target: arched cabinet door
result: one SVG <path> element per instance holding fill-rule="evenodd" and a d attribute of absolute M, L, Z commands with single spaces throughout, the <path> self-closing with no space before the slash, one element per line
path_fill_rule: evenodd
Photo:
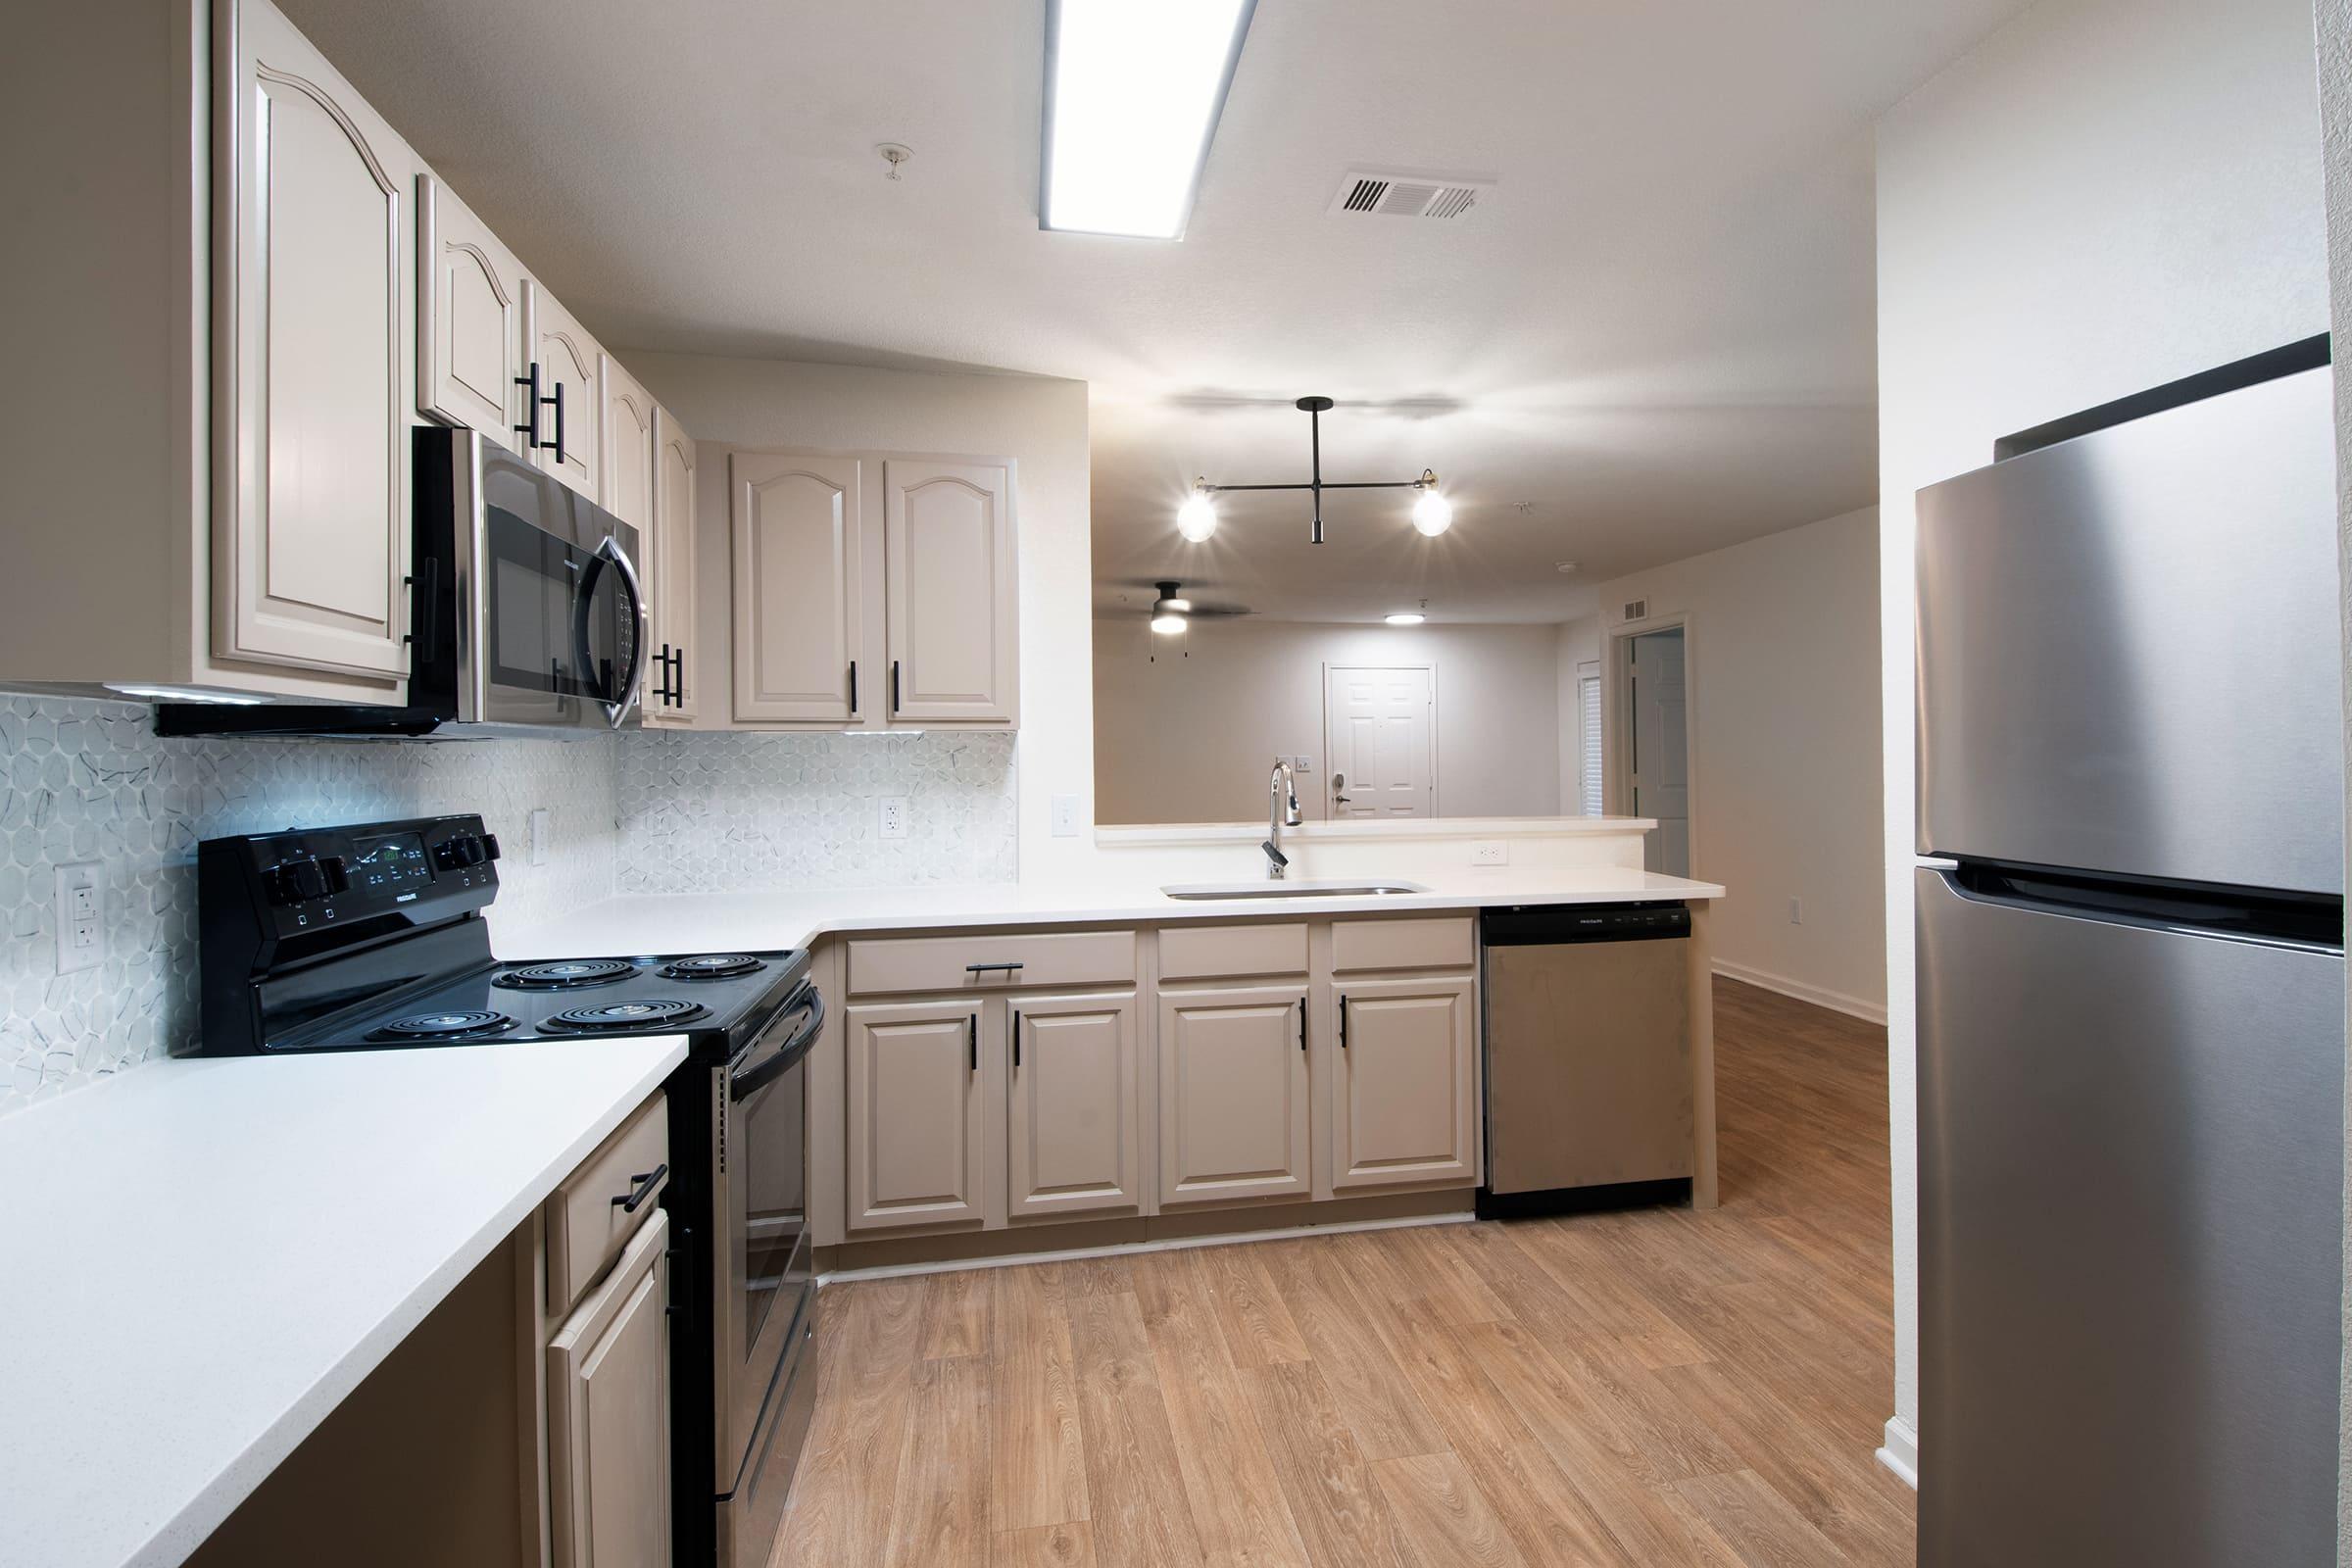
<path fill-rule="evenodd" d="M 530 359 L 539 367 L 541 403 L 537 425 L 539 466 L 590 501 L 602 501 L 599 412 L 601 348 L 570 314 L 534 280 L 525 280 L 524 295 Z"/>
<path fill-rule="evenodd" d="M 884 464 L 889 719 L 894 723 L 916 725 L 931 722 L 1013 724 L 1017 714 L 1018 622 L 1014 537 L 1014 471 L 1012 464 L 888 459 Z"/>
<path fill-rule="evenodd" d="M 418 412 L 445 423 L 474 429 L 512 451 L 524 452 L 526 443 L 515 427 L 524 423 L 523 392 L 515 382 L 526 374 L 522 294 L 524 273 L 516 258 L 462 201 L 430 172 L 416 178 L 418 346 Z"/>
<path fill-rule="evenodd" d="M 412 151 L 289 23 L 264 0 L 238 0 L 216 11 L 216 175 L 225 209 L 215 279 L 216 468 L 213 647 L 218 657 L 391 679 L 406 677 L 408 490 L 416 363 L 408 326 L 415 290 L 415 253 L 405 221 L 418 168 Z"/>
<path fill-rule="evenodd" d="M 733 598 L 733 716 L 737 721 L 843 725 L 854 721 L 878 701 L 877 672 L 852 669 L 859 652 L 862 539 L 861 461 L 856 458 L 785 453 L 735 452 L 730 458 Z"/>
<path fill-rule="evenodd" d="M 653 640 L 669 660 L 666 699 L 647 709 L 647 722 L 669 725 L 689 725 L 699 714 L 700 660 L 696 637 L 697 452 L 694 440 L 665 409 L 655 407 L 653 566 Z"/>

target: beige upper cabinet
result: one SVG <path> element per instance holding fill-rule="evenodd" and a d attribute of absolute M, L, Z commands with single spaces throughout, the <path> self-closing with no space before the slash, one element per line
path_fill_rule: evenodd
<path fill-rule="evenodd" d="M 522 451 L 519 378 L 525 374 L 522 288 L 525 274 L 515 257 L 448 187 L 427 172 L 416 178 L 418 311 L 417 407 L 421 413 L 449 424 L 470 428 L 514 451 Z"/>
<path fill-rule="evenodd" d="M 1141 1200 L 1135 998 L 1131 992 L 1114 995 L 1015 997 L 1009 1004 L 1007 1152 L 1008 1215 L 1017 1219 L 1137 1209 Z"/>
<path fill-rule="evenodd" d="M 1311 1196 L 1305 996 L 1295 988 L 1254 987 L 1159 993 L 1159 1200 L 1163 1205 Z"/>
<path fill-rule="evenodd" d="M 550 1342 L 547 1353 L 548 1451 L 552 1568 L 635 1568 L 668 1560 L 671 1547 L 669 1352 L 666 1265 L 667 1216 L 658 1210 L 631 1241 L 612 1270 Z"/>
<path fill-rule="evenodd" d="M 846 1011 L 847 1090 L 847 1225 L 852 1232 L 981 1223 L 985 1219 L 984 1086 L 979 1000 L 959 1000 L 917 1004 L 853 1006 Z"/>
<path fill-rule="evenodd" d="M 1473 980 L 1462 976 L 1453 978 L 1343 981 L 1333 985 L 1334 1049 L 1331 1053 L 1333 1191 L 1381 1187 L 1457 1184 L 1475 1179 L 1477 1164 L 1477 1122 Z"/>
<path fill-rule="evenodd" d="M 644 719 L 655 725 L 689 725 L 698 715 L 699 660 L 695 657 L 696 597 L 697 464 L 695 443 L 665 409 L 655 408 L 653 539 L 650 548 L 652 642 L 667 668 L 656 670 L 650 680 Z"/>
<path fill-rule="evenodd" d="M 891 459 L 882 464 L 886 529 L 887 637 L 891 683 L 889 716 L 894 723 L 958 722 L 1010 724 L 1016 721 L 1018 628 L 1012 465 Z"/>
<path fill-rule="evenodd" d="M 535 280 L 525 280 L 523 291 L 529 363 L 538 368 L 540 402 L 535 414 L 525 409 L 518 420 L 536 432 L 538 465 L 592 502 L 600 499 L 601 468 L 598 448 L 601 349 L 574 318 Z"/>
<path fill-rule="evenodd" d="M 412 151 L 280 14 L 262 0 L 235 0 L 216 12 L 215 58 L 225 66 L 216 110 L 216 176 L 223 198 L 214 306 L 228 351 L 216 356 L 215 652 L 218 657 L 384 677 L 405 677 L 408 478 L 416 356 L 408 333 L 416 256 L 403 220 L 417 170 Z"/>
<path fill-rule="evenodd" d="M 599 448 L 604 462 L 598 495 L 604 508 L 638 530 L 645 559 L 636 563 L 642 572 L 653 570 L 651 545 L 656 514 L 655 405 L 651 395 L 609 354 L 598 354 Z"/>
<path fill-rule="evenodd" d="M 860 644 L 863 539 L 862 461 L 853 457 L 739 452 L 730 455 L 733 595 L 733 718 L 744 721 L 843 725 L 854 722 L 878 699 L 875 670 L 856 668 Z"/>

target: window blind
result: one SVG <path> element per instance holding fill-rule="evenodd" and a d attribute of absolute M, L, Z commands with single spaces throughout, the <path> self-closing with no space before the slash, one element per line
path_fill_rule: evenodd
<path fill-rule="evenodd" d="M 1582 740 L 1582 778 L 1580 790 L 1583 815 L 1599 815 L 1603 813 L 1601 689 L 1600 677 L 1595 673 L 1580 678 L 1580 696 Z"/>

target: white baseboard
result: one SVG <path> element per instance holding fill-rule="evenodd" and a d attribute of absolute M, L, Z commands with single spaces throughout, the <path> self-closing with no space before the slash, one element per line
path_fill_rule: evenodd
<path fill-rule="evenodd" d="M 1888 1021 L 1885 1003 L 1874 1003 L 1848 995 L 1717 958 L 1712 965 L 1714 973 L 1883 1026 Z"/>
<path fill-rule="evenodd" d="M 1466 1223 L 1477 1218 L 1471 1210 L 1449 1210 L 1442 1213 L 1168 1238 L 1092 1247 L 848 1269 L 823 1273 L 817 1278 L 820 1284 L 901 1277 L 1102 1257 L 1362 1231 Z"/>
<path fill-rule="evenodd" d="M 1889 1418 L 1885 1425 L 1885 1445 L 1876 1450 L 1876 1457 L 1883 1465 L 1915 1490 L 1919 1487 L 1917 1435 L 1909 1425 L 1898 1418 Z"/>

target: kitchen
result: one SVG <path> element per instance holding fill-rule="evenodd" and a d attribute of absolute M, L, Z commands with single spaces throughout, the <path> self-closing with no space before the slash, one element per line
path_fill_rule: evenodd
<path fill-rule="evenodd" d="M 1206 54 L 1222 114 L 1181 164 L 1180 240 L 1104 239 L 1049 222 L 1050 37 L 1076 0 L 1004 17 L 609 17 L 542 46 L 553 11 L 226 0 L 44 15 L 9 82 L 19 213 L 19 329 L 12 571 L 0 586 L 6 1010 L 0 1026 L 0 1166 L 21 1193 L 0 1298 L 31 1331 L 0 1362 L 17 1446 L 0 1562 L 265 1561 L 340 1527 L 342 1561 L 1908 1561 L 1950 1562 L 2029 1559 L 1955 1526 L 1926 1425 L 1955 1418 L 1946 1325 L 1936 990 L 1914 972 L 1917 856 L 1982 851 L 1914 831 L 1915 495 L 1991 463 L 1997 440 L 2312 340 L 2329 321 L 2322 146 L 2341 64 L 2291 7 L 1945 4 L 1908 31 L 1827 2 L 1748 21 L 1697 53 L 1719 103 L 1676 76 L 1673 18 L 1572 37 L 1514 10 L 1450 55 L 1385 5 L 1342 24 L 1297 6 L 1249 7 Z M 1567 265 L 1625 323 L 1529 339 L 1544 388 L 1496 342 L 1352 341 L 1397 275 L 1531 299 L 1521 189 L 1651 228 Z M 1578 186 L 1462 108 L 1513 73 L 1514 46 L 1627 113 L 1667 100 L 1691 114 Z M 1427 726 L 1396 773 L 1410 820 L 1336 820 L 1379 763 L 1330 714 L 1329 667 L 1427 671 Z M 1392 75 L 1430 153 L 1351 120 L 1278 177 L 1335 35 Z M 1507 1222 L 1508 1072 L 1622 1074 L 1542 1116 L 1533 1191 L 1632 1206 Z M 1425 164 L 1461 173 L 1457 219 L 1326 212 L 1335 178 Z M 454 1049 L 333 1051 L 396 1020 L 483 1011 L 512 1024 Z M 1275 221 L 1321 264 L 1254 298 L 1226 280 Z M 1641 773 L 1667 632 L 1687 772 Z M 1664 940 L 1570 941 L 1508 910 L 1667 920 Z M 561 1013 L 676 1003 L 698 1013 L 554 1039 Z M 752 151 L 728 140 L 783 55 L 795 88 Z M 1521 957 L 1585 1001 L 1510 1020 Z M 2295 1238 L 2334 1271 L 2340 1209 L 2297 1204 Z M 2310 1382 L 2294 1399 L 2296 1504 L 2314 1496 Z M 2273 819 L 2315 825 L 2316 752 Z M 1606 379 L 1634 352 L 1685 379 Z M 2088 1465 L 2077 1497 L 2146 1484 Z M 498 90 L 535 53 L 553 91 Z M 743 1178 L 716 1140 L 758 1125 Z"/>

